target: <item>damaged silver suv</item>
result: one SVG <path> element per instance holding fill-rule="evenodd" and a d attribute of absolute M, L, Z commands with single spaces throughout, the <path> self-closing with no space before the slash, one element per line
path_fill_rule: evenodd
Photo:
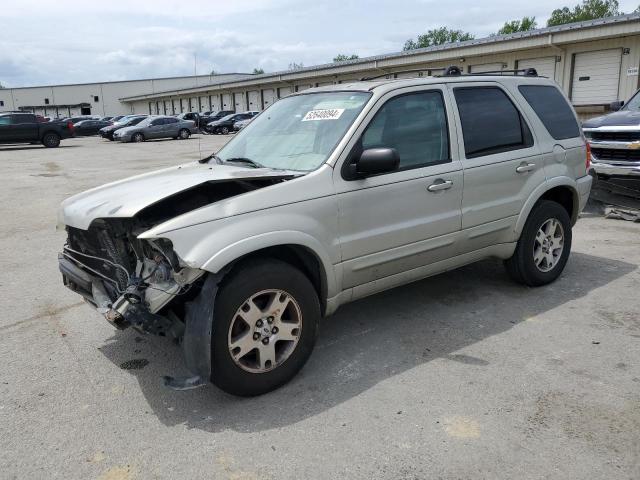
<path fill-rule="evenodd" d="M 589 155 L 574 112 L 556 84 L 529 71 L 497 75 L 463 75 L 453 67 L 442 77 L 356 82 L 312 89 L 283 99 L 269 107 L 216 154 L 198 162 L 172 167 L 102 186 L 66 199 L 60 208 L 59 223 L 69 234 L 58 260 L 65 285 L 82 296 L 117 328 L 133 327 L 144 332 L 174 337 L 180 342 L 191 377 L 165 377 L 168 386 L 178 389 L 193 388 L 209 381 L 233 395 L 260 395 L 291 380 L 309 358 L 317 336 L 319 320 L 347 302 L 489 257 L 504 259 L 508 273 L 518 282 L 531 286 L 545 285 L 559 277 L 569 257 L 573 226 L 590 193 Z"/>

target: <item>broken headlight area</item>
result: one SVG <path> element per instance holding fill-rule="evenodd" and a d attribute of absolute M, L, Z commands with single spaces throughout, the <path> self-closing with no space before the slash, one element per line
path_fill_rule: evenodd
<path fill-rule="evenodd" d="M 179 338 L 180 328 L 179 315 L 169 312 L 168 307 L 179 312 L 183 304 L 198 288 L 198 280 L 204 273 L 200 270 L 183 266 L 175 253 L 169 240 L 164 239 L 142 240 L 136 237 L 148 227 L 133 219 L 102 219 L 94 221 L 88 231 L 67 226 L 68 237 L 67 242 L 59 256 L 59 265 L 65 285 L 82 296 L 98 310 L 111 323 L 121 330 L 131 325 L 144 332 L 162 335 L 171 334 Z"/>

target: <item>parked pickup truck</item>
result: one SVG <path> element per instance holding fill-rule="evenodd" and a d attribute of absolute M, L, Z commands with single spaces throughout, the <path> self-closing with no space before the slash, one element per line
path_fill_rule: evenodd
<path fill-rule="evenodd" d="M 611 186 L 616 185 L 627 191 L 631 189 L 640 191 L 640 136 L 640 90 L 625 104 L 619 101 L 611 103 L 611 109 L 616 111 L 610 114 L 591 119 L 583 123 L 583 131 L 591 147 L 592 161 L 592 166 L 596 173 L 599 180 L 606 180 Z"/>
<path fill-rule="evenodd" d="M 38 121 L 36 115 L 31 113 L 0 113 L 0 144 L 35 143 L 41 143 L 46 147 L 52 148 L 59 146 L 61 140 L 74 136 L 73 125 L 69 122 L 61 122 L 57 121 L 49 122 L 44 122 Z"/>

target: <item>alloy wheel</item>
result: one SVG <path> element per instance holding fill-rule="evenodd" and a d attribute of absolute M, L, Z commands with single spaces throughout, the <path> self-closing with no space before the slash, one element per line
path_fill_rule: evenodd
<path fill-rule="evenodd" d="M 228 335 L 228 346 L 231 357 L 236 364 L 244 370 L 253 373 L 262 373 L 270 371 L 282 365 L 296 349 L 302 329 L 302 314 L 298 302 L 287 292 L 277 289 L 262 290 L 246 299 L 236 312 L 230 324 Z"/>
<path fill-rule="evenodd" d="M 547 220 L 542 224 L 537 233 L 535 239 L 533 249 L 534 262 L 537 268 L 542 272 L 548 272 L 555 267 L 562 255 L 564 247 L 564 230 L 562 225 L 555 217 Z"/>

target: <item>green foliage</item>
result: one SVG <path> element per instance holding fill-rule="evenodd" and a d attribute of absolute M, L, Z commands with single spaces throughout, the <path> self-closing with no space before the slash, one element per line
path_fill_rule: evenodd
<path fill-rule="evenodd" d="M 289 70 L 298 70 L 304 68 L 304 66 L 302 62 L 301 63 L 291 62 L 288 67 Z"/>
<path fill-rule="evenodd" d="M 498 34 L 501 35 L 527 31 L 537 28 L 537 23 L 534 17 L 528 17 L 524 16 L 521 20 L 513 20 L 505 23 L 502 28 L 498 32 Z"/>
<path fill-rule="evenodd" d="M 547 26 L 552 26 L 613 16 L 621 14 L 619 10 L 619 4 L 617 0 L 583 0 L 582 4 L 574 6 L 573 9 L 566 7 L 552 11 L 551 16 L 547 22 Z"/>
<path fill-rule="evenodd" d="M 425 34 L 417 36 L 417 39 L 410 39 L 406 41 L 403 50 L 410 50 L 448 43 L 460 42 L 475 39 L 472 34 L 458 30 L 451 30 L 444 26 L 439 28 L 430 30 Z"/>
<path fill-rule="evenodd" d="M 265 74 L 264 69 L 260 68 L 254 68 L 253 70 L 253 74 Z"/>
<path fill-rule="evenodd" d="M 333 58 L 333 62 L 340 62 L 345 61 L 358 59 L 359 57 L 358 55 L 354 54 L 350 55 L 342 54 L 338 54 Z"/>

